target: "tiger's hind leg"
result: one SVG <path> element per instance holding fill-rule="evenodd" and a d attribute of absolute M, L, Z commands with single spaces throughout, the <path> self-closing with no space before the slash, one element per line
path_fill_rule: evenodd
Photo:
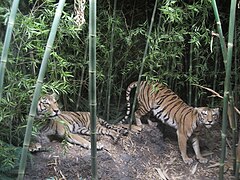
<path fill-rule="evenodd" d="M 140 129 L 142 128 L 133 124 L 131 126 L 131 132 L 136 133 L 140 133 L 142 129 Z M 129 124 L 121 124 L 120 126 L 126 129 L 129 129 Z"/>
<path fill-rule="evenodd" d="M 120 138 L 122 134 L 115 131 L 111 129 L 105 128 L 107 127 L 100 125 L 102 124 L 97 124 L 96 127 L 96 131 L 97 135 L 104 135 L 109 136 L 113 139 L 114 143 L 116 143 Z M 87 135 L 90 136 L 91 134 L 89 129 L 85 127 L 82 127 L 78 129 L 77 132 L 79 134 Z M 98 137 L 100 136 L 96 136 Z"/>
<path fill-rule="evenodd" d="M 118 125 L 112 124 L 110 124 L 104 120 L 100 118 L 98 120 L 99 124 L 107 128 L 108 129 L 116 131 L 116 132 L 121 134 L 123 135 L 127 135 L 128 133 L 128 128 L 127 128 L 123 126 L 121 125 L 123 124 Z"/>
<path fill-rule="evenodd" d="M 106 127 L 99 124 L 98 124 L 96 128 L 97 128 L 97 131 L 99 134 L 109 136 L 113 139 L 114 143 L 117 143 L 119 139 L 120 139 L 123 134 L 115 131 L 116 130 L 106 128 Z"/>
<path fill-rule="evenodd" d="M 148 108 L 142 107 L 140 106 L 135 113 L 135 117 L 136 125 L 140 127 L 141 129 L 141 131 L 144 127 L 143 123 L 142 125 L 141 117 L 145 116 L 147 113 L 151 111 L 151 109 L 146 109 Z M 156 126 L 154 125 L 153 125 L 152 121 L 150 121 L 149 119 L 147 120 L 149 125 L 152 126 L 150 125 Z"/>
<path fill-rule="evenodd" d="M 136 125 L 140 127 L 143 127 L 143 125 L 140 118 L 143 116 L 140 110 L 137 110 L 135 113 L 135 117 Z"/>
<path fill-rule="evenodd" d="M 158 123 L 157 122 L 153 122 L 149 119 L 147 120 L 149 125 L 149 126 L 153 127 L 157 127 Z"/>
<path fill-rule="evenodd" d="M 84 135 L 91 136 L 91 132 L 90 132 L 89 128 L 85 127 L 80 127 L 82 128 L 78 128 L 75 132 L 75 133 Z M 101 140 L 100 139 L 100 136 L 98 136 L 97 137 L 97 141 Z M 98 133 L 96 134 L 98 135 Z"/>
<path fill-rule="evenodd" d="M 66 140 L 71 143 L 79 145 L 87 149 L 91 149 L 91 143 L 82 137 L 78 134 L 74 134 L 70 133 L 66 136 Z M 99 144 L 97 144 L 97 150 L 99 150 L 103 149 L 103 145 Z"/>
<path fill-rule="evenodd" d="M 68 131 L 69 130 L 66 130 L 64 125 L 59 123 L 58 127 L 59 127 L 58 131 L 58 135 L 64 137 L 68 142 L 79 145 L 87 149 L 90 149 L 91 147 L 91 143 L 82 137 L 78 134 L 73 133 Z M 103 147 L 100 143 L 99 145 L 98 143 L 97 148 L 99 150 L 103 149 Z M 84 128 L 85 132 L 89 132 L 90 131 L 86 129 L 88 128 Z"/>

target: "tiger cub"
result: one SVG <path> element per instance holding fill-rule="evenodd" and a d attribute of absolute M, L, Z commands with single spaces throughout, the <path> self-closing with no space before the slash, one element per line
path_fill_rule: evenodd
<path fill-rule="evenodd" d="M 135 112 L 135 118 L 137 126 L 143 127 L 140 118 L 145 115 L 149 112 L 152 112 L 155 117 L 160 120 L 164 123 L 169 125 L 177 130 L 178 142 L 179 148 L 184 162 L 188 164 L 192 164 L 193 160 L 187 156 L 187 141 L 192 135 L 192 145 L 195 152 L 196 156 L 200 163 L 207 163 L 207 159 L 202 157 L 200 152 L 198 136 L 199 131 L 204 124 L 206 128 L 210 128 L 214 123 L 218 121 L 219 117 L 219 108 L 197 107 L 192 107 L 188 105 L 181 99 L 171 90 L 164 85 L 159 83 L 154 83 L 152 84 L 145 81 L 141 81 L 139 85 L 139 92 L 137 95 L 138 108 Z M 130 106 L 130 96 L 131 90 L 137 86 L 138 82 L 132 82 L 128 87 L 126 91 L 127 110 L 126 115 L 121 121 L 123 122 L 127 120 L 130 114 L 131 107 Z M 149 125 L 151 122 L 149 119 Z"/>
<path fill-rule="evenodd" d="M 88 149 L 91 147 L 91 143 L 80 135 L 90 135 L 90 112 L 82 112 L 60 111 L 55 95 L 45 95 L 39 99 L 37 106 L 37 115 L 36 119 L 46 119 L 46 123 L 41 130 L 41 134 L 46 137 L 50 135 L 56 135 L 63 138 L 71 143 L 76 144 Z M 110 136 L 115 142 L 119 139 L 120 135 L 127 135 L 128 130 L 124 128 L 109 124 L 101 118 L 97 118 L 96 129 L 97 134 Z M 103 149 L 102 145 L 98 145 L 96 149 Z"/>

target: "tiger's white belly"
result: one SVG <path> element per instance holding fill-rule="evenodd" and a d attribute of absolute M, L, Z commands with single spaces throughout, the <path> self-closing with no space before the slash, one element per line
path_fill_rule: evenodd
<path fill-rule="evenodd" d="M 159 105 L 157 108 L 155 108 L 152 110 L 155 117 L 160 120 L 164 123 L 167 124 L 172 127 L 176 129 L 177 129 L 177 124 L 175 120 L 171 117 L 170 117 L 168 112 L 167 111 L 163 111 L 163 107 L 162 109 Z"/>

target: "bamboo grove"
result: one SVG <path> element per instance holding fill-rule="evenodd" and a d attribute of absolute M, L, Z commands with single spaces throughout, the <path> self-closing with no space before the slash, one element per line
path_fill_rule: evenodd
<path fill-rule="evenodd" d="M 230 6 L 236 6 L 236 1 L 225 2 L 204 0 L 200 1 L 172 1 L 168 0 L 160 1 L 151 0 L 147 1 L 134 1 L 118 0 L 98 1 L 97 5 L 96 38 L 96 54 L 89 55 L 89 28 L 90 22 L 86 21 L 80 28 L 75 24 L 72 12 L 74 8 L 72 2 L 66 0 L 54 42 L 51 46 L 51 54 L 49 58 L 45 77 L 39 81 L 38 76 L 58 2 L 53 0 L 35 1 L 24 0 L 19 2 L 19 9 L 15 18 L 9 13 L 12 5 L 8 0 L 1 0 L 0 5 L 0 49 L 2 53 L 0 71 L 2 79 L 0 89 L 0 145 L 6 148 L 0 148 L 0 171 L 3 175 L 10 170 L 18 168 L 23 145 L 27 147 L 28 143 L 24 142 L 24 138 L 27 125 L 32 96 L 37 99 L 40 94 L 56 92 L 60 95 L 60 99 L 65 109 L 72 110 L 89 111 L 91 105 L 96 105 L 94 112 L 112 122 L 117 122 L 124 114 L 124 103 L 125 89 L 130 82 L 140 79 L 146 79 L 150 81 L 160 81 L 165 83 L 181 96 L 185 101 L 194 106 L 205 105 L 214 106 L 218 105 L 223 108 L 223 124 L 227 123 L 227 104 L 231 99 L 232 106 L 239 107 L 239 45 L 240 29 L 239 9 L 235 9 L 236 15 L 230 13 Z M 96 77 L 96 100 L 89 96 L 90 80 L 94 80 L 90 75 L 89 60 L 96 55 L 95 73 Z M 206 91 L 191 84 L 199 84 L 210 88 L 223 95 L 225 104 L 220 98 L 205 98 L 210 94 Z M 237 136 L 237 127 L 232 130 L 225 125 L 222 130 L 222 148 L 225 149 L 224 140 L 226 136 Z M 8 27 L 8 22 L 12 18 L 16 20 L 11 34 L 7 36 Z M 239 157 L 235 154 L 234 172 L 238 175 Z M 32 132 L 33 136 L 37 131 L 38 126 L 33 121 Z M 4 41 L 7 37 L 11 40 L 8 51 Z M 36 93 L 35 88 L 37 86 L 36 82 L 42 82 L 40 91 Z M 224 159 L 221 158 L 220 172 L 224 171 Z M 228 23 L 235 18 L 235 24 L 228 28 Z M 89 15 L 85 12 L 85 20 L 90 19 Z M 90 12 L 90 7 L 86 5 L 86 12 Z M 155 4 L 156 10 L 154 17 L 152 17 Z M 229 43 L 233 44 L 233 48 L 229 48 Z M 229 98 L 224 96 L 230 92 Z M 224 178 L 221 172 L 219 177 Z M 228 64 L 232 60 L 232 66 Z M 222 158 L 226 155 L 222 152 Z M 92 103 L 88 105 L 91 98 Z"/>

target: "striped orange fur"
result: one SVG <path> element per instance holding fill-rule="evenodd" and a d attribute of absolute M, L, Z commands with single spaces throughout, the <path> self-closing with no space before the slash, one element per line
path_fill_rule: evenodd
<path fill-rule="evenodd" d="M 137 126 L 143 126 L 140 118 L 150 112 L 159 120 L 177 130 L 178 142 L 182 158 L 184 162 L 189 164 L 193 162 L 193 160 L 187 156 L 187 141 L 189 137 L 192 137 L 192 143 L 197 159 L 202 163 L 206 163 L 207 159 L 202 157 L 199 146 L 198 134 L 197 132 L 204 126 L 210 128 L 214 123 L 218 121 L 219 117 L 219 108 L 197 107 L 193 107 L 188 105 L 178 96 L 170 89 L 164 85 L 159 83 L 149 83 L 146 81 L 140 81 L 139 92 L 137 95 L 138 108 L 135 112 L 135 118 Z M 127 110 L 126 115 L 122 121 L 126 121 L 129 117 L 131 111 L 130 98 L 130 94 L 132 89 L 137 87 L 137 82 L 132 82 L 128 87 L 126 91 Z M 151 122 L 149 119 L 149 123 Z"/>

